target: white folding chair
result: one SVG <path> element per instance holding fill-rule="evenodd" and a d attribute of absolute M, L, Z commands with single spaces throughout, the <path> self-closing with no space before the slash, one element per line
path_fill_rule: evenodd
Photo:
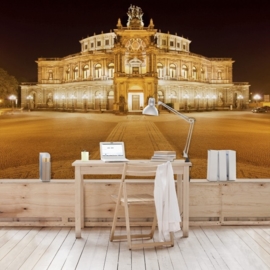
<path fill-rule="evenodd" d="M 152 162 L 154 163 L 132 163 L 125 163 L 123 169 L 118 195 L 112 195 L 113 200 L 116 202 L 115 211 L 112 226 L 110 237 L 110 241 L 119 240 L 128 240 L 129 249 L 135 249 L 156 247 L 165 246 L 174 246 L 174 241 L 173 232 L 170 232 L 170 239 L 166 241 L 159 241 L 134 243 L 133 239 L 152 239 L 154 234 L 157 223 L 157 217 L 155 212 L 152 224 L 150 232 L 147 234 L 131 234 L 130 221 L 129 206 L 136 205 L 137 207 L 142 206 L 142 210 L 145 205 L 153 204 L 151 205 L 155 204 L 154 196 L 147 194 L 137 194 L 127 195 L 127 186 L 129 181 L 126 176 L 144 177 L 148 177 L 150 176 L 155 177 L 156 175 L 157 168 L 160 163 Z M 120 206 L 124 207 L 125 220 L 126 226 L 126 235 L 115 235 L 115 229 L 117 225 L 117 219 L 119 216 L 119 211 Z"/>

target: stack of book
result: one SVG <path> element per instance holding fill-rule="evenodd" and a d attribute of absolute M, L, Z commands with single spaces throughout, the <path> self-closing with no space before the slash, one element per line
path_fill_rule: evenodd
<path fill-rule="evenodd" d="M 173 161 L 176 157 L 176 152 L 174 151 L 154 151 L 154 155 L 151 157 L 151 161 Z"/>

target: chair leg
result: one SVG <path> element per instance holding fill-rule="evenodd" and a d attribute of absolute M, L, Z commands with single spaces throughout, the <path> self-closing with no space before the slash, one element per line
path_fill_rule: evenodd
<path fill-rule="evenodd" d="M 119 192 L 116 204 L 115 211 L 113 219 L 111 231 L 110 236 L 110 241 L 114 241 L 113 240 L 115 237 L 115 231 L 117 220 L 120 203 L 120 199 L 122 194 L 122 182 L 120 185 Z"/>
<path fill-rule="evenodd" d="M 129 207 L 127 202 L 127 198 L 126 183 L 124 183 L 123 186 L 124 203 L 125 216 L 126 224 L 127 242 L 128 240 L 129 249 L 131 249 L 131 233 L 130 228 L 129 211 Z"/>
<path fill-rule="evenodd" d="M 155 213 L 153 220 L 151 229 L 149 237 L 150 237 L 151 240 L 153 238 L 157 223 L 157 217 Z"/>
<path fill-rule="evenodd" d="M 170 232 L 170 243 L 173 248 L 174 245 L 174 233 L 172 232 Z"/>
<path fill-rule="evenodd" d="M 118 207 L 116 206 L 113 220 L 112 225 L 111 231 L 110 234 L 110 241 L 113 241 L 115 232 L 117 217 L 117 212 L 118 208 L 117 210 Z"/>

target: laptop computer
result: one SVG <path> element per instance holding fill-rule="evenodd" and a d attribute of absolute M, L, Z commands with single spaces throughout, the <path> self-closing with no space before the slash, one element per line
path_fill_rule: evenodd
<path fill-rule="evenodd" d="M 125 153 L 124 142 L 100 142 L 100 156 L 102 161 L 107 162 L 124 162 L 129 160 L 127 158 L 126 160 Z"/>

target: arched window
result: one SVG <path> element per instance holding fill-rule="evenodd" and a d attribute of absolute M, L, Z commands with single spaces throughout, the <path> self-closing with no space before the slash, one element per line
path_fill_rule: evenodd
<path fill-rule="evenodd" d="M 101 68 L 102 68 L 101 64 L 96 64 L 95 69 L 95 77 L 97 78 L 101 78 Z"/>
<path fill-rule="evenodd" d="M 175 78 L 176 76 L 176 66 L 174 64 L 170 64 L 169 69 L 169 74 L 171 78 Z"/>
<path fill-rule="evenodd" d="M 66 79 L 67 81 L 70 80 L 70 70 L 69 68 L 66 72 Z"/>
<path fill-rule="evenodd" d="M 162 78 L 163 76 L 163 65 L 160 63 L 158 63 L 157 66 L 157 70 L 158 78 Z"/>
<path fill-rule="evenodd" d="M 217 73 L 217 77 L 220 81 L 222 78 L 222 71 L 220 70 L 219 69 Z"/>
<path fill-rule="evenodd" d="M 83 78 L 86 79 L 88 78 L 90 74 L 90 70 L 88 65 L 85 65 L 83 68 Z"/>
<path fill-rule="evenodd" d="M 110 63 L 108 67 L 108 76 L 109 78 L 113 78 L 114 76 L 114 64 L 112 63 Z"/>
<path fill-rule="evenodd" d="M 54 71 L 50 70 L 48 72 L 48 79 L 51 80 L 53 79 L 53 72 Z"/>
<path fill-rule="evenodd" d="M 192 70 L 192 78 L 195 80 L 197 80 L 197 71 L 196 67 L 193 67 Z"/>
<path fill-rule="evenodd" d="M 78 67 L 75 67 L 74 70 L 74 80 L 77 80 L 78 78 Z"/>
<path fill-rule="evenodd" d="M 182 68 L 182 77 L 185 79 L 187 79 L 188 75 L 188 70 L 186 65 L 183 65 Z"/>

